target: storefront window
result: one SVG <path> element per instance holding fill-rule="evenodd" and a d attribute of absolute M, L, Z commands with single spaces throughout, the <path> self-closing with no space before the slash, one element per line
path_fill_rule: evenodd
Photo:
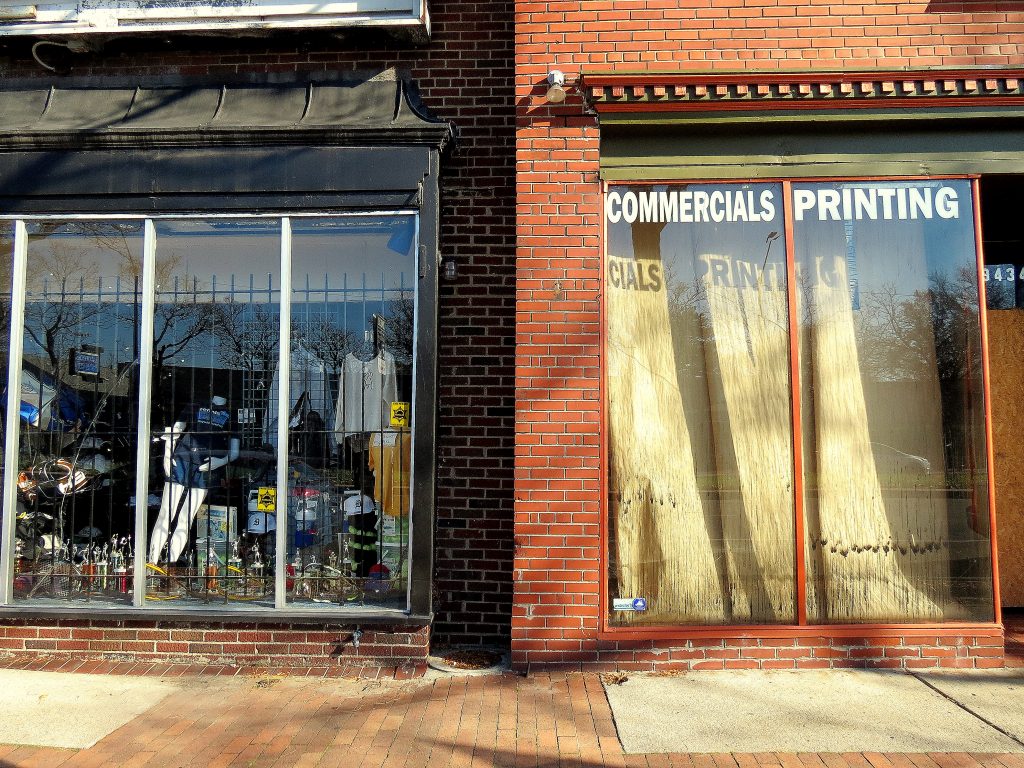
<path fill-rule="evenodd" d="M 406 609 L 408 604 L 417 216 L 397 213 L 282 218 L 237 216 L 83 221 L 27 221 L 26 309 L 23 318 L 10 318 L 25 344 L 17 377 L 21 388 L 14 599 L 23 600 L 232 611 L 297 607 Z M 0 246 L 14 253 L 11 224 L 1 223 Z M 2 275 L 3 300 L 10 303 L 10 262 Z M 290 342 L 282 349 L 281 334 L 290 325 Z"/>
<path fill-rule="evenodd" d="M 124 603 L 132 598 L 128 572 L 134 548 L 133 480 L 138 470 L 134 449 L 135 417 L 137 402 L 140 290 L 142 262 L 142 229 L 140 223 L 110 222 L 33 222 L 28 225 L 26 305 L 20 377 L 21 381 L 18 498 L 16 533 L 17 560 L 14 593 L 17 598 L 38 602 L 73 599 Z"/>
<path fill-rule="evenodd" d="M 277 406 L 270 401 L 271 385 L 277 364 L 280 308 L 280 223 L 276 220 L 158 221 L 156 228 L 156 301 L 154 314 L 153 391 L 150 426 L 153 439 L 148 526 L 149 599 L 187 599 L 198 603 L 274 604 L 274 530 L 249 524 L 249 506 L 255 513 L 259 488 L 276 486 L 275 436 L 264 432 L 265 417 Z"/>
<path fill-rule="evenodd" d="M 607 375 L 610 478 L 612 623 L 619 624 L 791 623 L 795 620 L 793 495 L 786 254 L 779 183 L 613 189 L 609 194 L 607 289 Z"/>
<path fill-rule="evenodd" d="M 990 620 L 993 612 L 977 262 L 971 184 L 965 180 L 793 184 L 793 198 L 800 334 L 808 620 L 817 623 Z"/>
<path fill-rule="evenodd" d="M 962 179 L 894 182 L 631 185 L 611 186 L 606 195 L 606 378 L 609 478 L 609 625 L 615 626 L 797 623 L 797 586 L 806 589 L 808 623 L 991 621 L 993 612 L 978 281 L 971 182 Z M 803 563 L 794 560 L 797 537 L 795 493 L 802 486 Z M 803 451 L 793 456 L 794 412 L 799 415 Z"/>
<path fill-rule="evenodd" d="M 293 224 L 290 418 L 293 428 L 289 451 L 289 563 L 298 583 L 289 596 L 297 603 L 404 604 L 407 584 L 410 506 L 412 363 L 414 322 L 415 217 L 367 217 L 345 219 L 306 219 Z M 329 492 L 331 487 L 343 489 L 340 495 Z"/>

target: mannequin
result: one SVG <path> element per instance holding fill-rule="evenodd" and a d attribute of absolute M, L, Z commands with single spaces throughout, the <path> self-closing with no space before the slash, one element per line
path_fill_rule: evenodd
<path fill-rule="evenodd" d="M 164 471 L 167 479 L 162 493 L 160 510 L 150 538 L 149 547 L 149 562 L 156 564 L 166 547 L 166 563 L 173 563 L 179 559 L 187 544 L 191 527 L 207 495 L 209 487 L 220 480 L 218 471 L 240 455 L 240 440 L 230 436 L 227 429 L 230 418 L 225 397 L 213 396 L 208 407 L 191 403 L 172 426 L 165 428 L 163 435 L 156 439 L 164 442 Z"/>

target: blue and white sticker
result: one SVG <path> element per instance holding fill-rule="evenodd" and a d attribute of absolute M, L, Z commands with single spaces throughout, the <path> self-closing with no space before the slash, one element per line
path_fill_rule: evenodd
<path fill-rule="evenodd" d="M 202 407 L 197 410 L 196 421 L 201 424 L 208 424 L 220 428 L 224 428 L 227 424 L 230 418 L 229 411 Z"/>
<path fill-rule="evenodd" d="M 639 597 L 635 598 L 613 598 L 613 610 L 618 611 L 645 611 L 647 608 L 647 602 L 646 598 Z"/>

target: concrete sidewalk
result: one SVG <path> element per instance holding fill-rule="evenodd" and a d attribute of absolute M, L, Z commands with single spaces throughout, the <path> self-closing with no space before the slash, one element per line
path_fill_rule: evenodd
<path fill-rule="evenodd" d="M 637 754 L 657 752 L 889 752 L 918 753 L 958 751 L 1011 753 L 1024 751 L 1024 670 L 986 670 L 916 673 L 876 670 L 735 671 L 671 676 L 640 676 L 605 686 L 619 734 L 626 752 Z"/>
<path fill-rule="evenodd" d="M 752 768 L 757 765 L 796 768 L 944 768 L 979 765 L 995 768 L 1024 768 L 1024 757 L 1018 754 L 920 753 L 807 753 L 627 754 L 622 748 L 600 677 L 586 674 L 520 676 L 509 674 L 485 677 L 431 677 L 405 681 L 283 677 L 271 675 L 177 676 L 164 697 L 90 747 L 79 751 L 15 745 L 0 747 L 0 766 L 153 767 L 165 768 L 245 766 L 249 768 L 288 766 L 355 768 L 529 766 L 648 766 L 691 766 L 695 768 Z M 86 683 L 81 674 L 59 673 L 62 688 Z M 72 728 L 76 717 L 89 717 L 88 704 L 82 711 L 64 710 L 65 728 Z M 713 683 L 717 673 L 697 673 L 697 677 Z M 11 677 L 0 686 L 31 684 Z M 31 675 L 36 673 L 8 670 L 6 675 Z M 936 722 L 935 729 L 947 729 L 948 722 Z"/>

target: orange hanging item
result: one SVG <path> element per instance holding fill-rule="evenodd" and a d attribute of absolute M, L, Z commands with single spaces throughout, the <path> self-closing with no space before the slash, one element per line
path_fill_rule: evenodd
<path fill-rule="evenodd" d="M 371 436 L 368 465 L 374 474 L 374 497 L 384 514 L 394 517 L 402 517 L 408 514 L 410 506 L 409 496 L 411 461 L 411 432 L 389 432 L 375 433 Z"/>

